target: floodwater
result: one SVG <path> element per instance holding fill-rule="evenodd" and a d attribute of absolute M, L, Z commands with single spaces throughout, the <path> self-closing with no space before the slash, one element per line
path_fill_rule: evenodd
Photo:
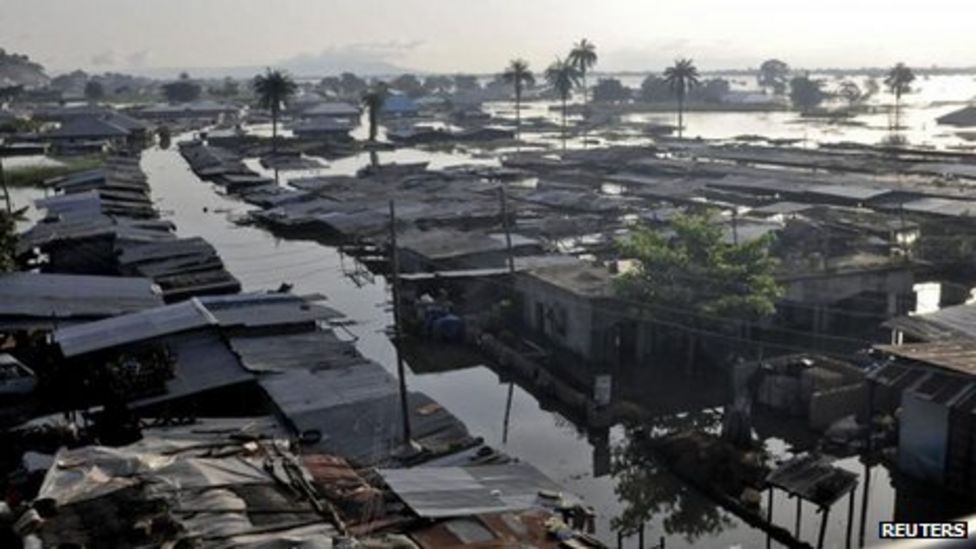
<path fill-rule="evenodd" d="M 792 111 L 770 112 L 688 112 L 684 113 L 685 139 L 731 139 L 741 136 L 762 136 L 766 138 L 797 140 L 801 146 L 815 146 L 819 143 L 848 142 L 877 145 L 891 138 L 893 96 L 883 89 L 865 102 L 871 111 L 845 120 L 829 120 L 803 117 Z M 901 126 L 898 136 L 913 146 L 941 148 L 976 149 L 976 142 L 965 139 L 955 127 L 937 125 L 936 119 L 976 99 L 976 75 L 941 75 L 917 78 L 912 85 L 912 92 L 902 97 Z M 673 125 L 677 123 L 675 112 L 632 113 L 622 116 L 622 122 L 637 128 L 653 125 Z M 556 124 L 561 123 L 560 112 L 551 108 L 559 105 L 554 101 L 535 101 L 523 105 L 522 120 L 540 118 Z M 510 102 L 489 103 L 488 108 L 493 114 L 514 120 L 514 110 Z M 753 78 L 738 76 L 729 77 L 733 89 L 757 91 Z M 527 140 L 561 146 L 558 130 L 553 130 L 542 137 L 528 135 Z M 630 76 L 621 79 L 624 85 L 638 91 L 643 77 Z M 825 90 L 834 89 L 842 79 L 821 75 L 812 75 L 825 81 Z M 605 140 L 607 144 L 626 144 L 648 142 L 647 138 Z M 567 140 L 569 148 L 579 148 L 583 143 L 578 137 Z M 867 77 L 851 77 L 864 89 Z M 581 97 L 573 97 L 573 103 L 580 103 Z M 570 115 L 570 125 L 579 118 Z"/>
<path fill-rule="evenodd" d="M 598 511 L 597 534 L 612 545 L 617 541 L 610 522 L 623 516 L 644 523 L 648 545 L 665 536 L 668 547 L 747 548 L 766 546 L 766 535 L 730 514 L 666 472 L 650 458 L 631 451 L 629 430 L 621 424 L 602 430 L 576 424 L 518 385 L 511 386 L 485 365 L 445 372 L 408 374 L 408 385 L 433 397 L 463 421 L 474 435 L 518 458 L 531 462 L 567 489 L 582 496 Z M 293 284 L 295 293 L 320 293 L 327 296 L 330 304 L 355 322 L 349 327 L 363 353 L 393 371 L 395 364 L 394 351 L 385 331 L 392 322 L 387 284 L 333 247 L 310 241 L 277 238 L 261 228 L 232 224 L 231 219 L 252 207 L 219 193 L 215 187 L 196 178 L 174 147 L 167 150 L 153 148 L 144 152 L 142 161 L 162 216 L 174 220 L 182 237 L 202 236 L 216 247 L 230 271 L 242 281 L 246 290 L 272 289 L 285 282 Z M 754 133 L 774 137 L 808 138 L 811 142 L 856 140 L 877 144 L 888 130 L 885 113 L 864 116 L 865 125 L 828 127 L 805 121 L 798 122 L 794 113 L 688 113 L 688 136 L 725 137 Z M 653 423 L 663 425 L 697 424 L 703 411 L 719 412 L 725 400 L 697 404 L 703 386 L 722 382 L 699 378 L 669 383 L 645 372 L 639 379 L 616 382 L 648 393 L 627 395 L 639 407 L 654 410 Z M 912 143 L 957 144 L 932 126 L 935 116 L 956 107 L 932 106 L 933 101 L 968 100 L 976 91 L 976 83 L 970 76 L 944 81 L 936 77 L 919 83 L 922 88 L 903 117 Z M 906 489 L 896 490 L 886 468 L 877 465 L 871 468 L 864 539 L 869 545 L 877 539 L 877 521 L 898 517 L 912 517 L 931 509 L 932 501 L 911 497 Z M 382 162 L 428 161 L 433 169 L 464 163 L 498 163 L 493 155 L 399 149 L 378 153 Z M 280 173 L 283 184 L 295 176 L 351 174 L 370 162 L 369 153 L 328 162 L 320 169 Z M 846 547 L 847 500 L 841 500 L 830 514 L 825 547 Z M 855 458 L 842 459 L 837 464 L 861 475 L 853 530 L 855 545 L 862 522 L 860 516 L 866 467 Z M 779 492 L 773 518 L 776 524 L 792 531 L 795 505 Z M 814 544 L 820 517 L 807 505 L 803 512 L 801 538 Z M 772 455 L 785 459 L 791 455 L 791 443 L 771 434 L 764 443 Z M 37 189 L 13 189 L 14 202 L 21 207 L 42 194 Z M 558 122 L 558 115 L 541 102 L 529 105 L 530 113 Z M 535 139 L 554 148 L 558 143 L 558 134 L 549 133 Z M 661 408 L 662 395 L 670 395 L 683 404 Z M 503 442 L 509 389 L 511 396 L 507 442 Z M 648 120 L 670 122 L 668 113 L 646 115 Z M 616 467 L 607 473 L 607 454 L 613 454 Z M 255 159 L 246 159 L 249 166 L 266 174 Z M 630 538 L 624 546 L 636 548 L 636 538 Z M 654 365 L 649 372 L 667 369 L 667 365 Z M 924 91 L 941 86 L 941 95 Z M 932 296 L 925 307 L 939 300 Z M 569 146 L 582 146 L 576 139 Z M 256 130 L 270 133 L 266 126 Z"/>
<path fill-rule="evenodd" d="M 516 457 L 531 462 L 570 491 L 583 496 L 598 512 L 597 534 L 609 543 L 617 543 L 610 521 L 628 512 L 644 518 L 648 543 L 666 536 L 668 547 L 754 547 L 765 544 L 765 534 L 743 523 L 641 456 L 637 461 L 628 449 L 628 431 L 620 425 L 599 431 L 578 425 L 555 412 L 517 384 L 513 387 L 507 443 L 503 442 L 505 411 L 510 386 L 488 367 L 478 366 L 454 371 L 408 375 L 408 386 L 429 394 L 465 422 L 471 432 Z M 251 207 L 217 192 L 216 187 L 201 181 L 192 173 L 175 148 L 166 150 L 156 148 L 145 151 L 142 159 L 161 212 L 176 223 L 181 236 L 203 236 L 217 248 L 229 268 L 250 291 L 273 288 L 284 282 L 292 283 L 296 293 L 323 293 L 332 305 L 355 322 L 349 328 L 363 353 L 393 371 L 396 356 L 385 330 L 392 323 L 388 289 L 382 277 L 372 277 L 351 258 L 342 256 L 336 248 L 309 241 L 279 239 L 260 228 L 234 225 L 228 218 L 245 212 Z M 894 493 L 886 472 L 880 467 L 874 469 L 869 501 L 868 542 L 876 536 L 876 521 L 892 517 Z M 471 157 L 432 153 L 404 149 L 381 154 L 382 160 L 404 162 L 426 160 L 436 167 L 472 161 Z M 827 547 L 843 547 L 847 511 L 837 511 L 830 516 Z M 337 161 L 320 172 L 333 174 L 352 173 L 369 162 L 368 154 Z M 805 511 L 803 525 L 804 539 L 812 540 L 818 524 L 812 510 Z M 792 502 L 787 509 L 776 506 L 775 523 L 793 529 Z M 606 474 L 604 457 L 609 451 L 620 457 L 621 469 L 617 474 Z M 674 389 L 678 395 L 695 395 L 703 380 L 697 379 Z M 790 456 L 786 444 L 772 439 L 767 443 L 776 456 Z M 665 411 L 668 423 L 690 416 L 686 410 Z M 855 459 L 841 464 L 861 473 Z M 624 545 L 636 547 L 636 536 Z M 282 172 L 284 182 L 292 172 Z"/>

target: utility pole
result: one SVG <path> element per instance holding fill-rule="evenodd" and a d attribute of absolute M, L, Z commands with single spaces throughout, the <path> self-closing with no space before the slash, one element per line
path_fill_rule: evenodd
<path fill-rule="evenodd" d="M 405 368 L 401 350 L 401 344 L 403 339 L 400 296 L 399 266 L 396 233 L 396 222 L 394 201 L 390 199 L 389 204 L 390 228 L 390 262 L 394 312 L 395 334 L 394 345 L 396 353 L 402 419 L 403 425 L 403 438 L 404 448 L 412 448 L 412 438 L 407 391 L 405 376 Z"/>
<path fill-rule="evenodd" d="M 733 241 L 734 245 L 738 246 L 738 233 L 737 218 L 738 212 L 737 214 L 737 209 L 734 205 L 731 211 L 732 217 Z"/>
<path fill-rule="evenodd" d="M 500 206 L 502 221 L 506 239 L 507 255 L 508 266 L 511 277 L 510 284 L 514 285 L 514 279 L 515 269 L 510 227 L 508 215 L 506 191 L 504 181 L 499 188 Z M 502 440 L 502 444 L 507 444 L 512 404 L 514 392 L 514 381 L 510 381 L 509 384 L 504 417 Z"/>
<path fill-rule="evenodd" d="M 506 240 L 507 256 L 509 270 L 509 274 L 514 275 L 515 273 L 514 256 L 512 244 L 507 204 L 506 190 L 503 182 L 499 189 L 500 199 L 500 204 L 502 223 L 504 230 Z"/>
<path fill-rule="evenodd" d="M 0 189 L 4 194 L 6 209 L 8 214 L 13 214 L 12 202 L 9 190 L 7 186 L 5 173 L 4 172 L 3 165 L 2 156 L 0 156 Z M 2 140 L 0 140 L 0 144 L 2 144 Z"/>

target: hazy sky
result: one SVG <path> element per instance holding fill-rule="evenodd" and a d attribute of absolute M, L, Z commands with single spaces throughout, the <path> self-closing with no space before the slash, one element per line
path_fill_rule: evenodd
<path fill-rule="evenodd" d="M 154 67 L 207 67 L 273 65 L 297 58 L 369 65 L 388 63 L 418 71 L 453 72 L 494 72 L 515 56 L 522 56 L 539 68 L 584 36 L 597 44 L 601 70 L 655 70 L 679 56 L 693 57 L 702 69 L 755 67 L 765 58 L 777 56 L 797 67 L 829 67 L 887 66 L 901 60 L 913 65 L 976 65 L 976 41 L 971 26 L 976 17 L 976 0 L 350 0 L 0 0 L 0 47 L 29 54 L 54 72 L 75 68 L 99 71 Z"/>

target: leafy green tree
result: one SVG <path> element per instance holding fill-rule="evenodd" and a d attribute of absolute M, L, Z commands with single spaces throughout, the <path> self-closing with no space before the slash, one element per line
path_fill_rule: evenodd
<path fill-rule="evenodd" d="M 556 92 L 560 97 L 561 101 L 562 121 L 562 136 L 563 148 L 565 151 L 566 145 L 567 115 L 567 103 L 569 96 L 574 88 L 580 84 L 581 72 L 576 66 L 569 62 L 558 58 L 545 70 L 545 78 L 547 82 Z"/>
<path fill-rule="evenodd" d="M 889 72 L 884 80 L 884 84 L 895 98 L 894 111 L 894 129 L 900 129 L 901 100 L 902 96 L 911 92 L 911 85 L 915 78 L 913 71 L 903 63 L 897 63 Z"/>
<path fill-rule="evenodd" d="M 368 85 L 366 81 L 353 73 L 345 72 L 340 75 L 340 85 L 341 93 L 344 97 L 353 98 L 361 96 L 367 89 Z"/>
<path fill-rule="evenodd" d="M 851 109 L 860 103 L 865 99 L 865 94 L 857 83 L 851 80 L 843 80 L 839 86 L 837 94 L 847 102 Z"/>
<path fill-rule="evenodd" d="M 454 88 L 459 91 L 466 91 L 477 90 L 481 88 L 479 81 L 476 76 L 463 74 L 453 76 Z"/>
<path fill-rule="evenodd" d="M 413 98 L 420 97 L 424 94 L 424 89 L 420 80 L 415 76 L 411 74 L 403 74 L 393 79 L 390 83 L 390 87 L 401 91 Z"/>
<path fill-rule="evenodd" d="M 230 77 L 225 77 L 225 78 L 219 87 L 215 87 L 210 90 L 211 94 L 218 97 L 228 98 L 235 97 L 240 94 L 240 88 L 237 81 Z"/>
<path fill-rule="evenodd" d="M 180 80 L 164 84 L 162 87 L 163 94 L 167 101 L 171 103 L 184 103 L 194 101 L 200 97 L 201 93 L 201 86 L 188 78 L 181 78 Z"/>
<path fill-rule="evenodd" d="M 319 83 L 319 87 L 322 92 L 333 95 L 339 95 L 341 92 L 341 79 L 337 76 L 328 76 L 321 79 Z"/>
<path fill-rule="evenodd" d="M 671 99 L 671 95 L 669 87 L 666 81 L 661 77 L 657 75 L 650 75 L 642 81 L 640 92 L 640 97 L 642 101 L 654 103 L 666 101 Z"/>
<path fill-rule="evenodd" d="M 454 85 L 453 80 L 450 76 L 440 75 L 428 75 L 423 82 L 423 92 L 427 94 L 436 94 L 449 93 Z"/>
<path fill-rule="evenodd" d="M 514 87 L 515 97 L 516 125 L 516 139 L 520 141 L 521 135 L 521 101 L 524 88 L 533 86 L 535 82 L 534 76 L 529 67 L 528 62 L 522 59 L 513 59 L 500 78 Z"/>
<path fill-rule="evenodd" d="M 277 127 L 281 108 L 297 90 L 297 85 L 287 74 L 267 68 L 265 74 L 256 76 L 252 82 L 252 87 L 261 108 L 269 110 L 272 118 L 272 144 L 273 152 L 277 154 Z"/>
<path fill-rule="evenodd" d="M 769 59 L 760 66 L 757 76 L 757 82 L 760 87 L 772 90 L 775 95 L 782 95 L 786 92 L 790 71 L 789 66 L 784 62 L 778 59 Z"/>
<path fill-rule="evenodd" d="M 682 138 L 683 130 L 683 116 L 685 99 L 687 95 L 691 90 L 699 85 L 699 75 L 692 59 L 678 59 L 673 66 L 667 68 L 664 72 L 664 79 L 678 103 L 678 136 Z"/>
<path fill-rule="evenodd" d="M 87 82 L 85 86 L 84 93 L 85 97 L 91 102 L 97 102 L 104 98 L 105 94 L 104 88 L 100 82 L 92 80 Z"/>
<path fill-rule="evenodd" d="M 777 263 L 769 253 L 770 237 L 732 244 L 723 240 L 723 229 L 710 213 L 677 216 L 670 225 L 671 233 L 666 235 L 646 228 L 639 229 L 620 245 L 622 257 L 635 260 L 635 267 L 617 278 L 616 291 L 624 298 L 646 304 L 655 318 L 687 328 L 689 365 L 693 363 L 698 332 L 704 329 L 721 330 L 731 323 L 737 326 L 757 321 L 774 313 L 777 300 L 782 296 L 782 290 L 774 276 Z"/>
<path fill-rule="evenodd" d="M 627 428 L 627 436 L 613 448 L 613 460 L 611 466 L 615 494 L 624 507 L 620 515 L 612 519 L 612 528 L 631 536 L 653 518 L 660 516 L 665 533 L 671 536 L 681 535 L 686 542 L 693 545 L 704 537 L 713 536 L 735 525 L 728 514 L 687 482 L 680 479 L 641 444 L 642 432 Z M 661 430 L 662 434 L 669 434 L 682 430 L 702 430 L 715 427 L 721 422 L 720 414 L 707 411 L 694 411 L 679 417 L 654 418 L 644 431 Z"/>
<path fill-rule="evenodd" d="M 375 143 L 378 131 L 379 117 L 388 94 L 387 86 L 384 83 L 380 82 L 375 84 L 364 93 L 361 100 L 363 105 L 367 110 L 369 130 L 369 141 Z"/>
<path fill-rule="evenodd" d="M 607 79 L 600 79 L 596 86 L 592 89 L 592 99 L 596 102 L 617 102 L 626 101 L 631 98 L 631 90 L 624 86 L 619 79 L 609 78 Z"/>
<path fill-rule="evenodd" d="M 17 236 L 15 222 L 15 213 L 4 210 L 0 210 L 0 272 L 8 272 L 14 270 L 16 266 L 15 260 Z M 9 197 L 8 199 L 8 208 L 9 206 Z"/>
<path fill-rule="evenodd" d="M 708 103 L 721 103 L 723 99 L 731 90 L 731 85 L 727 80 L 720 78 L 715 78 L 707 80 L 692 90 L 690 96 L 696 100 Z"/>
<path fill-rule="evenodd" d="M 790 99 L 793 105 L 805 114 L 819 106 L 826 99 L 826 94 L 822 88 L 822 82 L 806 75 L 794 77 L 790 82 Z"/>

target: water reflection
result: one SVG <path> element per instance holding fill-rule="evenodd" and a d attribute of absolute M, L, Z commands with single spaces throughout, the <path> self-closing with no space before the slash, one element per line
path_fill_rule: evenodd
<path fill-rule="evenodd" d="M 612 521 L 613 529 L 621 531 L 626 535 L 633 535 L 650 523 L 660 521 L 667 536 L 680 535 L 688 544 L 694 544 L 704 537 L 712 538 L 726 529 L 736 527 L 736 522 L 732 516 L 672 473 L 652 454 L 637 442 L 643 435 L 643 430 L 628 429 L 627 437 L 613 449 L 612 475 L 615 485 L 615 493 L 625 507 L 623 511 Z M 693 416 L 710 423 L 706 417 L 694 414 L 686 416 L 689 425 L 694 425 Z M 677 426 L 673 422 L 669 427 Z"/>
<path fill-rule="evenodd" d="M 657 437 L 687 428 L 717 434 L 727 397 L 723 375 L 713 372 L 693 377 L 663 375 L 674 368 L 665 362 L 644 365 L 639 369 L 614 371 L 613 417 L 597 423 L 557 401 L 526 380 L 519 379 L 478 355 L 454 353 L 442 346 L 435 353 L 426 348 L 407 358 L 409 387 L 427 393 L 464 421 L 472 432 L 514 456 L 532 462 L 568 490 L 583 496 L 598 511 L 597 534 L 606 541 L 614 540 L 617 527 L 633 532 L 643 523 L 649 540 L 667 535 L 667 547 L 757 547 L 766 536 L 672 475 L 639 443 L 639 435 Z M 365 355 L 388 367 L 394 363 L 392 348 L 384 330 L 391 322 L 387 289 L 383 277 L 346 276 L 349 272 L 366 273 L 355 259 L 342 256 L 336 248 L 311 242 L 277 238 L 258 228 L 236 226 L 222 213 L 249 208 L 196 179 L 175 150 L 148 150 L 143 159 L 156 199 L 170 211 L 183 236 L 201 235 L 214 244 L 231 270 L 252 290 L 276 286 L 285 281 L 295 284 L 295 292 L 328 294 L 332 306 L 347 314 L 356 324 L 350 327 Z M 874 541 L 876 521 L 892 519 L 894 490 L 884 468 L 875 466 L 869 499 L 868 542 Z M 471 156 L 409 149 L 380 153 L 383 162 L 429 160 L 434 167 L 470 162 Z M 770 435 L 793 442 L 790 428 L 783 431 L 763 430 L 757 426 L 772 457 L 788 457 L 792 450 L 785 445 L 770 444 Z M 328 173 L 352 173 L 371 162 L 368 152 L 331 163 Z M 831 516 L 827 544 L 843 535 L 842 512 Z M 791 524 L 792 517 L 775 510 L 774 523 Z M 802 530 L 811 533 L 817 525 L 812 517 Z M 862 469 L 855 457 L 850 467 Z"/>

